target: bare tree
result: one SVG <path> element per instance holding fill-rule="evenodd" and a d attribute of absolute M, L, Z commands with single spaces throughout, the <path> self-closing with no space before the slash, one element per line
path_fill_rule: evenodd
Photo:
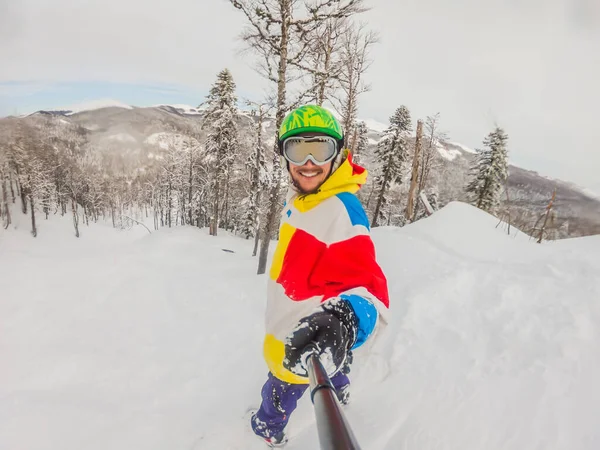
<path fill-rule="evenodd" d="M 417 128 L 415 146 L 414 150 L 412 170 L 411 181 L 408 196 L 407 206 L 406 213 L 406 222 L 410 221 L 413 217 L 413 212 L 415 196 L 415 189 L 417 188 L 419 168 L 419 161 L 422 144 L 422 139 L 423 123 L 420 119 L 417 123 Z"/>
<path fill-rule="evenodd" d="M 278 130 L 289 108 L 293 106 L 293 102 L 289 102 L 287 93 L 290 83 L 308 73 L 314 75 L 318 71 L 306 64 L 307 49 L 311 46 L 310 38 L 313 31 L 328 20 L 345 18 L 364 10 L 362 0 L 342 0 L 336 1 L 328 0 L 306 1 L 286 0 L 230 0 L 233 6 L 243 12 L 248 22 L 248 26 L 241 36 L 248 46 L 260 59 L 259 72 L 276 86 L 275 115 L 275 125 Z M 282 172 L 280 163 L 276 135 L 273 151 L 272 169 L 268 197 L 269 208 L 265 225 L 265 233 L 261 246 L 257 274 L 265 273 L 270 240 L 277 226 L 276 217 L 280 206 L 279 201 Z M 300 102 L 311 89 L 298 95 L 296 102 Z"/>
<path fill-rule="evenodd" d="M 420 158 L 418 178 L 418 187 L 416 195 L 419 199 L 422 193 L 429 187 L 429 181 L 432 170 L 439 168 L 439 163 L 436 164 L 437 147 L 442 142 L 448 139 L 447 133 L 439 129 L 440 113 L 431 116 L 427 116 L 425 123 L 426 136 Z M 422 202 L 417 202 L 413 213 L 412 222 L 422 215 L 421 209 L 423 206 Z"/>
<path fill-rule="evenodd" d="M 307 50 L 307 70 L 310 74 L 309 81 L 312 91 L 308 94 L 310 100 L 320 106 L 330 97 L 337 88 L 335 80 L 339 78 L 342 72 L 342 59 L 343 40 L 348 28 L 348 23 L 345 19 L 335 18 L 325 20 L 316 26 L 312 32 L 309 41 L 311 44 Z"/>
<path fill-rule="evenodd" d="M 533 228 L 531 235 L 537 235 L 537 243 L 541 243 L 547 234 L 547 228 L 551 223 L 553 226 L 555 219 L 555 215 L 552 209 L 556 198 L 556 189 L 554 189 L 552 196 L 546 208 L 546 211 L 542 214 L 541 214 Z M 541 221 L 541 226 L 538 225 Z"/>
<path fill-rule="evenodd" d="M 356 134 L 358 106 L 358 99 L 359 95 L 370 90 L 370 85 L 364 83 L 363 76 L 370 66 L 372 62 L 369 55 L 372 46 L 379 41 L 378 33 L 366 29 L 365 25 L 348 24 L 343 29 L 343 33 L 340 60 L 340 69 L 336 76 L 342 95 L 335 99 L 334 103 L 342 116 L 342 124 L 346 138 L 346 146 L 350 145 L 349 141 Z"/>

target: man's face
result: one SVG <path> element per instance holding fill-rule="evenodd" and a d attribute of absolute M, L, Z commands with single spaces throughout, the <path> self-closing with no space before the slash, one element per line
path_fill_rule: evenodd
<path fill-rule="evenodd" d="M 309 159 L 305 164 L 300 166 L 289 162 L 289 172 L 295 185 L 301 193 L 306 194 L 315 192 L 324 182 L 330 173 L 334 159 L 323 165 L 316 165 Z M 297 136 L 310 137 L 325 136 L 324 134 L 311 132 L 303 132 Z"/>
<path fill-rule="evenodd" d="M 330 172 L 333 160 L 321 166 L 315 165 L 312 161 L 308 160 L 304 165 L 300 166 L 289 163 L 289 172 L 297 187 L 304 194 L 315 192 L 326 179 Z"/>

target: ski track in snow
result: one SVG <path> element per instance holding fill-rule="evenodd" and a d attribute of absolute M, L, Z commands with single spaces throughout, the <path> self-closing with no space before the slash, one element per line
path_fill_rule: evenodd
<path fill-rule="evenodd" d="M 82 238 L 73 238 L 70 219 L 39 220 L 39 238 L 29 236 L 26 216 L 16 218 L 17 228 L 0 232 L 0 317 L 2 368 L 0 380 L 0 448 L 36 450 L 123 449 L 264 449 L 242 418 L 249 405 L 258 406 L 266 371 L 262 356 L 266 277 L 255 275 L 257 259 L 250 257 L 253 243 L 222 232 L 215 238 L 196 228 L 163 229 L 150 235 L 140 226 L 126 232 L 117 232 L 108 225 L 81 226 Z M 381 332 L 376 346 L 356 351 L 351 376 L 353 383 L 351 404 L 346 407 L 347 417 L 364 449 L 600 449 L 600 392 L 596 386 L 600 373 L 600 236 L 537 245 L 518 232 L 509 238 L 493 218 L 464 204 L 453 203 L 429 218 L 401 229 L 382 227 L 373 231 L 378 257 L 388 277 L 392 307 L 388 326 Z M 290 450 L 319 448 L 310 395 L 304 395 L 289 424 Z"/>

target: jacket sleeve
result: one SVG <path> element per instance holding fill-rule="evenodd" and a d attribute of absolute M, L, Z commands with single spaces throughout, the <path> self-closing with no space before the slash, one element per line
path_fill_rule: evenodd
<path fill-rule="evenodd" d="M 346 214 L 341 214 L 334 222 L 332 233 L 341 239 L 328 245 L 321 255 L 311 276 L 311 283 L 315 283 L 324 287 L 323 302 L 333 298 L 340 298 L 348 302 L 352 306 L 358 322 L 357 338 L 353 348 L 360 347 L 369 337 L 377 326 L 382 314 L 386 314 L 389 307 L 389 297 L 386 277 L 377 261 L 374 245 L 371 239 L 367 216 L 358 199 L 353 194 L 347 194 L 342 200 Z"/>

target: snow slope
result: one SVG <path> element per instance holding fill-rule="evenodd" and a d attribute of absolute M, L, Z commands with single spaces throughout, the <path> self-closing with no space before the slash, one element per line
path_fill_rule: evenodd
<path fill-rule="evenodd" d="M 455 142 L 448 142 L 448 144 L 455 146 L 468 153 L 472 153 L 473 154 L 477 153 L 476 151 L 462 144 Z"/>
<path fill-rule="evenodd" d="M 266 278 L 255 275 L 256 259 L 251 257 L 252 242 L 221 233 L 217 239 L 196 228 L 163 229 L 150 235 L 140 227 L 120 233 L 106 225 L 82 226 L 82 239 L 73 238 L 69 219 L 40 220 L 38 239 L 28 236 L 26 219 L 17 230 L 0 231 L 0 356 L 0 448 L 36 450 L 155 449 L 262 449 L 263 445 L 247 432 L 241 418 L 248 405 L 257 405 L 266 370 L 261 355 Z M 600 374 L 600 236 L 536 245 L 518 231 L 508 237 L 494 218 L 465 204 L 453 203 L 431 217 L 404 228 L 381 228 L 373 230 L 378 256 L 389 280 L 392 307 L 390 323 L 370 355 L 358 352 L 352 373 L 353 397 L 346 414 L 363 449 L 600 449 L 600 390 L 596 387 Z M 305 395 L 289 426 L 291 450 L 319 448 L 310 399 Z"/>
<path fill-rule="evenodd" d="M 359 121 L 365 122 L 365 125 L 366 123 L 368 129 L 378 132 L 383 132 L 390 126 L 372 119 L 360 119 Z"/>

